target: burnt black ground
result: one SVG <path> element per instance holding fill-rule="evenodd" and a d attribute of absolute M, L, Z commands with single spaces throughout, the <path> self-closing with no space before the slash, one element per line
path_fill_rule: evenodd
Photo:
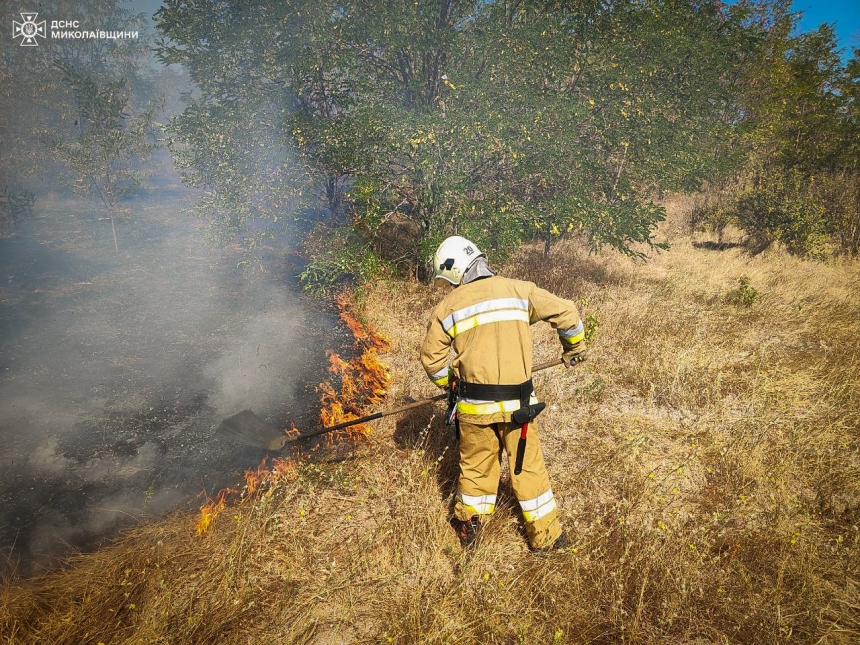
<path fill-rule="evenodd" d="M 71 549 L 91 549 L 126 525 L 146 521 L 174 509 L 197 509 L 203 496 L 239 481 L 243 469 L 256 466 L 266 453 L 216 437 L 213 430 L 222 418 L 247 407 L 277 425 L 291 420 L 300 427 L 317 427 L 318 399 L 314 386 L 327 378 L 325 349 L 343 350 L 349 339 L 333 311 L 302 297 L 282 264 L 287 242 L 274 243 L 265 251 L 267 273 L 244 274 L 237 268 L 238 248 L 221 249 L 205 244 L 205 223 L 178 212 L 195 198 L 187 190 L 162 188 L 127 203 L 128 212 L 117 223 L 120 252 L 114 253 L 109 224 L 95 205 L 72 196 L 41 197 L 33 215 L 11 238 L 0 239 L 0 555 L 0 570 L 16 566 L 25 576 L 42 570 Z"/>

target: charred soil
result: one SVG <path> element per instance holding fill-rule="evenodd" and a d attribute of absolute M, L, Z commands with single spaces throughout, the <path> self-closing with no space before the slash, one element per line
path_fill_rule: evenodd
<path fill-rule="evenodd" d="M 314 421 L 319 407 L 315 386 L 327 376 L 326 348 L 349 341 L 349 331 L 339 326 L 336 312 L 302 298 L 280 261 L 290 242 L 282 239 L 263 251 L 266 272 L 244 273 L 236 268 L 242 252 L 237 248 L 215 248 L 206 242 L 205 223 L 180 212 L 194 197 L 179 187 L 137 197 L 118 221 L 120 252 L 114 253 L 109 226 L 90 203 L 57 194 L 37 199 L 33 215 L 0 241 L 0 551 L 20 573 L 34 574 L 71 549 L 91 549 L 119 527 L 144 522 L 177 508 L 197 508 L 200 496 L 214 495 L 265 454 L 213 435 L 219 419 L 249 406 L 280 427 Z"/>

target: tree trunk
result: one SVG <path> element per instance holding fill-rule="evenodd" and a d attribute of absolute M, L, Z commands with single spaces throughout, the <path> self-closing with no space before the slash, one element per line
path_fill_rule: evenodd
<path fill-rule="evenodd" d="M 113 213 L 109 210 L 109 216 L 113 238 L 115 248 L 115 252 L 118 252 L 118 245 L 114 219 Z"/>

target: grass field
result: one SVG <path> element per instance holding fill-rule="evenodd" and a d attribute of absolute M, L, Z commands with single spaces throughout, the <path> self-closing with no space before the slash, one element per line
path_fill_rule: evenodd
<path fill-rule="evenodd" d="M 462 553 L 448 521 L 457 450 L 441 421 L 441 407 L 430 406 L 377 423 L 368 439 L 323 460 L 304 462 L 256 495 L 223 510 L 204 535 L 196 536 L 196 517 L 181 515 L 131 532 L 114 545 L 72 561 L 65 569 L 36 579 L 5 581 L 0 592 L 0 643 L 98 644 L 381 643 L 860 643 L 860 265 L 853 261 L 818 263 L 791 258 L 777 249 L 752 257 L 738 247 L 716 250 L 709 237 L 686 233 L 681 202 L 663 230 L 673 249 L 643 264 L 609 252 L 593 255 L 572 242 L 555 247 L 548 261 L 539 248 L 524 248 L 502 271 L 534 282 L 577 302 L 593 333 L 587 362 L 570 371 L 558 366 L 535 377 L 538 395 L 549 404 L 540 421 L 545 456 L 572 549 L 542 558 L 528 552 L 514 496 L 503 474 L 499 509 L 470 553 Z M 359 301 L 363 320 L 390 338 L 386 361 L 392 376 L 384 408 L 436 393 L 416 361 L 427 313 L 443 293 L 410 283 L 383 281 L 370 285 Z M 556 358 L 560 351 L 552 329 L 535 326 L 535 362 Z"/>

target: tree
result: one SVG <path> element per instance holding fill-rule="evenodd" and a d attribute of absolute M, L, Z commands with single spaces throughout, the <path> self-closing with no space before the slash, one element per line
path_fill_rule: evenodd
<path fill-rule="evenodd" d="M 624 253 L 641 254 L 639 244 L 654 246 L 652 235 L 664 212 L 651 199 L 661 191 L 688 188 L 722 171 L 723 148 L 731 141 L 732 84 L 747 34 L 737 14 L 718 3 L 685 1 L 600 3 L 592 0 L 547 3 L 438 0 L 430 2 L 261 2 L 167 0 L 157 15 L 162 61 L 187 65 L 200 88 L 199 98 L 172 125 L 174 149 L 188 181 L 210 189 L 203 206 L 233 233 L 285 220 L 287 214 L 328 207 L 330 237 L 357 240 L 350 252 L 373 254 L 382 226 L 400 220 L 420 229 L 411 260 L 414 265 L 443 236 L 456 232 L 473 237 L 481 246 L 503 252 L 528 239 L 543 239 L 547 250 L 560 235 L 584 233 L 596 245 L 608 244 Z"/>
<path fill-rule="evenodd" d="M 649 199 L 655 193 L 695 186 L 718 171 L 718 161 L 730 130 L 719 118 L 730 102 L 730 90 L 723 81 L 734 70 L 734 54 L 743 34 L 735 21 L 712 5 L 678 2 L 601 5 L 600 3 L 493 3 L 480 23 L 483 31 L 473 46 L 477 54 L 463 85 L 476 90 L 466 111 L 487 117 L 489 129 L 506 149 L 493 166 L 492 194 L 505 196 L 505 213 L 517 212 L 523 237 L 544 237 L 547 250 L 553 238 L 568 232 L 584 230 L 596 245 L 608 244 L 624 252 L 637 253 L 631 245 L 640 241 L 650 245 L 654 227 L 662 218 L 662 210 Z"/>
<path fill-rule="evenodd" d="M 331 206 L 339 200 L 333 187 L 338 183 L 337 172 L 315 162 L 337 145 L 330 139 L 328 148 L 316 139 L 313 150 L 304 146 L 315 113 L 330 114 L 337 78 L 322 65 L 327 49 L 318 31 L 326 25 L 325 4 L 318 2 L 267 2 L 260 0 L 215 3 L 193 0 L 189 2 L 168 2 L 154 15 L 163 38 L 158 44 L 158 57 L 163 63 L 184 65 L 197 88 L 184 112 L 172 120 L 168 130 L 170 147 L 185 182 L 206 190 L 197 211 L 214 219 L 218 238 L 228 239 L 240 234 L 253 247 L 261 238 L 281 228 L 296 214 L 328 194 Z M 308 116 L 304 122 L 292 119 L 298 112 Z"/>
<path fill-rule="evenodd" d="M 101 203 L 108 212 L 115 251 L 119 251 L 114 219 L 122 196 L 137 189 L 143 174 L 140 166 L 147 161 L 153 149 L 150 136 L 154 112 L 152 108 L 136 114 L 131 114 L 129 92 L 125 79 L 100 85 L 88 75 L 74 69 L 71 65 L 58 63 L 57 68 L 74 93 L 79 115 L 79 135 L 70 140 L 55 138 L 52 145 L 56 153 L 72 172 L 74 192 L 92 197 Z"/>
<path fill-rule="evenodd" d="M 841 62 L 832 26 L 822 25 L 814 31 L 792 36 L 798 17 L 784 0 L 766 3 L 754 26 L 759 32 L 760 43 L 751 56 L 744 75 L 738 79 L 739 94 L 738 145 L 746 161 L 732 180 L 725 209 L 739 226 L 747 232 L 755 248 L 761 249 L 778 240 L 792 252 L 819 256 L 829 254 L 834 243 L 844 252 L 855 253 L 860 247 L 860 125 L 857 118 L 857 49 L 848 64 Z"/>
<path fill-rule="evenodd" d="M 139 39 L 52 39 L 36 47 L 22 47 L 10 38 L 0 39 L 0 98 L 0 166 L 7 181 L 14 185 L 25 185 L 37 176 L 52 177 L 57 170 L 53 154 L 53 142 L 58 138 L 77 136 L 78 108 L 74 89 L 55 66 L 57 62 L 86 73 L 97 83 L 103 84 L 126 79 L 132 104 L 136 107 L 146 102 L 152 93 L 146 70 L 146 60 L 149 54 L 146 26 L 141 15 L 133 15 L 113 0 L 47 0 L 38 4 L 39 15 L 86 19 L 86 23 L 123 31 L 138 31 Z"/>

